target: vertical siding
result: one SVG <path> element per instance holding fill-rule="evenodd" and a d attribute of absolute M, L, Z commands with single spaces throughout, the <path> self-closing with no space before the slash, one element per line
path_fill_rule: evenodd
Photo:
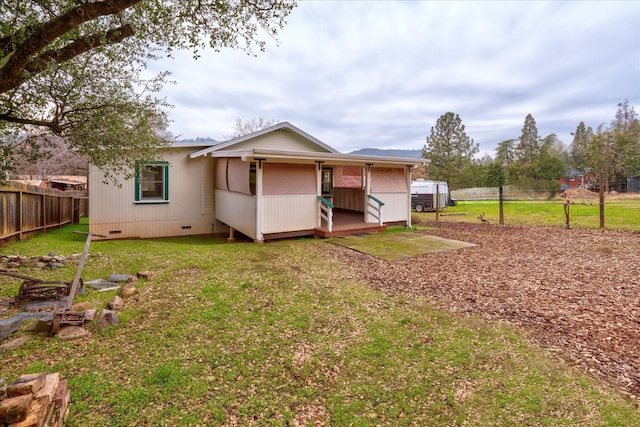
<path fill-rule="evenodd" d="M 317 222 L 317 199 L 315 195 L 281 195 L 277 196 L 263 196 L 263 234 L 307 230 L 314 229 Z"/>
<path fill-rule="evenodd" d="M 188 159 L 188 155 L 193 149 L 175 149 L 166 152 L 160 160 L 169 161 L 169 203 L 149 204 L 135 204 L 135 179 L 120 180 L 121 187 L 102 183 L 102 171 L 91 166 L 89 177 L 90 199 L 90 230 L 95 233 L 105 235 L 111 238 L 177 236 L 189 234 L 207 234 L 212 232 L 215 221 L 212 196 L 206 194 L 213 192 L 213 167 L 209 158 Z"/>
<path fill-rule="evenodd" d="M 215 190 L 216 210 L 216 219 L 235 229 L 253 239 L 256 239 L 256 197 L 222 190 Z"/>
<path fill-rule="evenodd" d="M 333 203 L 336 208 L 351 210 L 360 212 L 364 212 L 364 199 L 365 195 L 363 190 L 356 189 L 342 188 L 334 188 L 334 198 Z"/>

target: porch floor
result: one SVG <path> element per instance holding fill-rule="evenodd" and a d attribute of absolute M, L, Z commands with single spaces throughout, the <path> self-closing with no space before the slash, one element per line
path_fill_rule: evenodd
<path fill-rule="evenodd" d="M 323 238 L 357 234 L 362 233 L 374 232 L 386 230 L 387 226 L 383 225 L 381 226 L 377 223 L 364 223 L 364 213 L 360 212 L 340 209 L 334 209 L 333 214 L 333 225 L 331 233 L 329 232 L 324 220 L 321 227 L 315 228 L 315 235 Z"/>

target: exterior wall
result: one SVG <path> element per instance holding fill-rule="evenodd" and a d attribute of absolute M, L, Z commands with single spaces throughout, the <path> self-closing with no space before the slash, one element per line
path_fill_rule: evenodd
<path fill-rule="evenodd" d="M 89 204 L 90 232 L 113 238 L 148 238 L 170 236 L 205 234 L 216 232 L 213 201 L 213 162 L 205 158 L 189 159 L 188 154 L 194 149 L 174 149 L 166 151 L 160 160 L 169 161 L 169 203 L 135 203 L 135 182 L 134 178 L 127 180 L 121 179 L 121 187 L 102 183 L 103 175 L 98 168 L 91 166 L 89 176 L 90 199 Z"/>
<path fill-rule="evenodd" d="M 364 212 L 364 197 L 365 199 L 364 191 L 359 189 L 341 188 L 334 188 L 333 201 L 335 207 L 340 209 L 344 209 L 362 212 Z"/>
<path fill-rule="evenodd" d="M 385 203 L 382 209 L 383 222 L 391 222 L 408 221 L 408 198 L 406 193 L 374 193 L 373 196 Z M 370 220 L 374 220 L 374 214 L 377 218 L 377 209 L 378 203 L 368 198 L 367 207 L 370 215 Z"/>
<path fill-rule="evenodd" d="M 291 196 L 282 195 L 278 196 L 263 196 L 263 234 L 294 231 L 309 230 L 315 228 L 317 220 L 317 197 L 313 195 L 299 195 Z"/>
<path fill-rule="evenodd" d="M 239 193 L 216 189 L 215 191 L 216 209 L 216 218 L 220 221 L 253 239 L 257 239 L 256 224 L 256 197 Z"/>
<path fill-rule="evenodd" d="M 267 133 L 257 138 L 235 144 L 226 149 L 230 150 L 257 149 L 265 149 L 289 151 L 314 152 L 328 152 L 300 135 L 285 129 Z"/>

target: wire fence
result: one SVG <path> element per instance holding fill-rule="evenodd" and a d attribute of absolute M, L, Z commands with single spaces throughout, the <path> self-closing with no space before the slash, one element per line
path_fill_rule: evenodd
<path fill-rule="evenodd" d="M 587 228 L 596 229 L 600 228 L 616 230 L 640 231 L 640 193 L 619 193 L 614 191 L 602 194 L 585 189 L 569 189 L 551 197 L 548 192 L 541 190 L 520 190 L 509 186 L 502 188 L 470 188 L 451 191 L 451 197 L 457 203 L 440 211 L 438 217 L 442 220 L 506 224 L 544 225 L 561 226 L 568 228 Z"/>

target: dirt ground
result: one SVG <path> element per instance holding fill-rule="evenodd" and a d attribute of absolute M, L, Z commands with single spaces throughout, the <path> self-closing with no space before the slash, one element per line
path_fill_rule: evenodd
<path fill-rule="evenodd" d="M 442 253 L 425 255 L 388 262 L 342 247 L 327 244 L 327 256 L 337 257 L 358 275 L 379 289 L 410 294 L 425 294 L 431 297 L 435 305 L 452 311 L 476 315 L 493 320 L 507 321 L 526 331 L 531 340 L 618 388 L 636 400 L 640 399 L 640 234 L 614 231 L 584 230 L 543 227 L 528 227 L 441 222 L 428 224 L 430 228 L 423 233 L 473 243 L 478 246 Z"/>

